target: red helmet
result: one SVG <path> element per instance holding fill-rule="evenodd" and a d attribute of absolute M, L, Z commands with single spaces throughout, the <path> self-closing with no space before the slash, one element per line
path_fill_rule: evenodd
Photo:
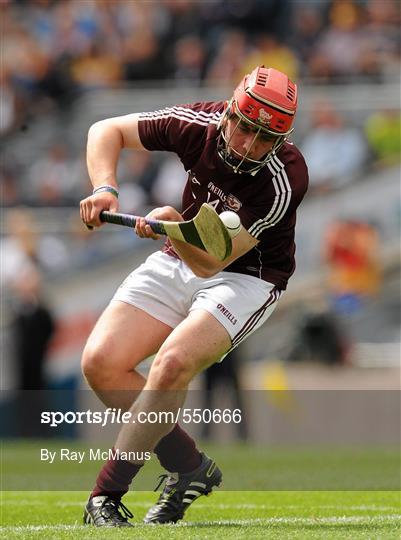
<path fill-rule="evenodd" d="M 266 68 L 262 66 L 258 66 L 249 74 L 245 76 L 235 90 L 222 120 L 222 135 L 226 148 L 226 153 L 220 144 L 219 153 L 226 163 L 232 166 L 236 172 L 256 172 L 269 161 L 282 145 L 293 130 L 292 126 L 294 121 L 297 105 L 297 86 L 283 73 L 273 68 Z M 276 138 L 273 147 L 265 157 L 260 161 L 243 156 L 240 164 L 234 164 L 239 158 L 234 159 L 232 151 L 227 150 L 229 142 L 224 137 L 224 120 L 234 113 L 240 120 L 250 125 L 255 129 Z"/>
<path fill-rule="evenodd" d="M 251 74 L 245 76 L 234 92 L 233 103 L 236 112 L 240 117 L 244 116 L 244 119 L 270 133 L 280 135 L 288 135 L 292 130 L 292 126 L 295 116 L 297 105 L 297 86 L 283 73 L 273 68 L 258 67 L 253 70 Z"/>

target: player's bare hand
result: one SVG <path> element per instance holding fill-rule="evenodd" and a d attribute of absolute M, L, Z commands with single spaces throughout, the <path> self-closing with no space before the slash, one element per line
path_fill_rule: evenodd
<path fill-rule="evenodd" d="M 100 213 L 104 210 L 115 212 L 118 210 L 118 200 L 112 193 L 106 192 L 102 192 L 90 196 L 84 199 L 80 203 L 80 216 L 82 221 L 86 224 L 88 228 L 99 227 L 104 224 L 100 220 Z"/>
<path fill-rule="evenodd" d="M 155 208 L 148 214 L 143 218 L 138 219 L 136 225 L 135 230 L 138 236 L 142 238 L 151 238 L 157 240 L 161 236 L 153 232 L 150 226 L 145 222 L 148 220 L 171 221 L 183 221 L 181 214 L 177 210 L 170 206 L 165 206 L 163 207 Z"/>

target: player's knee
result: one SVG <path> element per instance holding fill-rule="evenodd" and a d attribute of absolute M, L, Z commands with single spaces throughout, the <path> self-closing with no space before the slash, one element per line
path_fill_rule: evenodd
<path fill-rule="evenodd" d="M 91 387 L 96 387 L 102 383 L 110 374 L 110 363 L 108 362 L 107 355 L 102 347 L 94 347 L 90 345 L 87 345 L 83 352 L 81 363 L 81 367 L 83 374 Z"/>
<path fill-rule="evenodd" d="M 168 389 L 184 386 L 191 380 L 191 374 L 187 364 L 184 359 L 179 353 L 169 351 L 158 355 L 152 367 L 151 374 L 153 385 L 160 389 Z"/>

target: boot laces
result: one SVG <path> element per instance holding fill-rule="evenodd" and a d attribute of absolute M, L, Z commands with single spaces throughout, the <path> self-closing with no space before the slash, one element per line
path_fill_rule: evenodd
<path fill-rule="evenodd" d="M 127 507 L 120 501 L 112 499 L 106 499 L 102 506 L 102 516 L 106 518 L 114 517 L 117 521 L 122 522 L 127 522 L 129 518 L 133 518 L 133 515 Z"/>
<path fill-rule="evenodd" d="M 161 474 L 158 478 L 158 483 L 156 487 L 154 488 L 154 492 L 157 492 L 164 481 L 167 480 L 167 479 L 169 475 L 167 474 Z"/>
<path fill-rule="evenodd" d="M 161 474 L 158 479 L 159 481 L 157 485 L 154 490 L 156 493 L 165 480 L 165 485 L 156 504 L 160 506 L 161 505 L 166 505 L 175 506 L 181 502 L 182 495 L 173 487 L 175 482 L 175 478 L 168 474 Z M 170 484 L 170 478 L 172 482 Z"/>

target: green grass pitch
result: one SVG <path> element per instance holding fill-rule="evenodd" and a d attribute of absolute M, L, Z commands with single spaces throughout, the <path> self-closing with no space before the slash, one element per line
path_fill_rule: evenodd
<path fill-rule="evenodd" d="M 181 539 L 229 539 L 247 538 L 252 539 L 399 539 L 401 534 L 401 519 L 399 493 L 395 492 L 229 492 L 219 491 L 208 497 L 201 498 L 188 510 L 185 520 L 175 525 L 157 525 L 147 526 L 142 523 L 142 518 L 155 499 L 155 494 L 147 492 L 131 493 L 123 500 L 134 513 L 134 529 L 99 529 L 81 525 L 82 508 L 88 493 L 78 492 L 3 492 L 2 528 L 3 538 L 44 539 L 129 539 L 133 538 L 148 539 L 174 538 Z"/>
<path fill-rule="evenodd" d="M 223 486 L 208 497 L 200 497 L 187 512 L 184 520 L 175 525 L 143 525 L 142 520 L 148 508 L 156 501 L 158 494 L 149 491 L 156 483 L 156 476 L 162 471 L 153 460 L 143 470 L 142 491 L 130 491 L 123 501 L 134 514 L 134 529 L 99 529 L 82 525 L 83 507 L 88 496 L 87 485 L 91 485 L 101 464 L 88 462 L 83 468 L 73 464 L 59 464 L 52 468 L 38 463 L 37 452 L 40 445 L 51 446 L 47 443 L 25 444 L 5 443 L 2 447 L 2 481 L 0 537 L 26 539 L 154 539 L 263 539 L 401 539 L 401 516 L 399 451 L 362 450 L 354 452 L 336 452 L 316 448 L 307 450 L 294 449 L 286 451 L 247 445 L 208 445 L 205 452 L 214 457 L 223 471 Z M 66 491 L 54 491 L 55 485 Z M 271 486 L 271 491 L 263 490 L 266 485 Z M 67 446 L 79 445 L 70 441 Z"/>

